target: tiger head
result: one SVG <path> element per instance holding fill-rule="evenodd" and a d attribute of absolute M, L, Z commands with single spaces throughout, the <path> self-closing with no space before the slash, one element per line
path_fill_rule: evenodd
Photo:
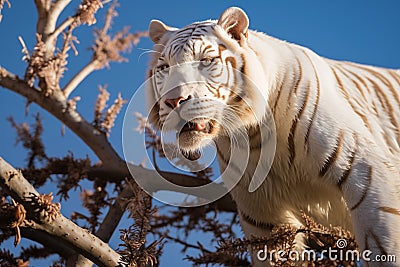
<path fill-rule="evenodd" d="M 263 95 L 254 88 L 247 77 L 249 67 L 254 68 L 255 64 L 247 61 L 251 57 L 257 57 L 247 46 L 249 20 L 244 11 L 236 7 L 232 7 L 223 12 L 218 21 L 207 21 L 193 23 L 180 29 L 169 27 L 157 20 L 152 20 L 149 26 L 149 35 L 154 44 L 153 57 L 149 65 L 148 77 L 151 81 L 148 89 L 149 121 L 159 129 L 170 131 L 176 131 L 179 148 L 184 152 L 191 152 L 199 150 L 211 140 L 233 131 L 253 125 L 262 118 L 266 103 Z"/>

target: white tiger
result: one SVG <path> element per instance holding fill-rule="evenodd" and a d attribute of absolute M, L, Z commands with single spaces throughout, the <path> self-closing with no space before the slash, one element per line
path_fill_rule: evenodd
<path fill-rule="evenodd" d="M 155 81 L 148 90 L 148 99 L 157 103 L 150 113 L 150 120 L 156 127 L 162 127 L 167 116 L 174 109 L 179 109 L 190 99 L 188 105 L 200 118 L 186 123 L 179 135 L 179 147 L 191 158 L 203 144 L 205 139 L 214 139 L 217 145 L 218 158 L 222 172 L 228 164 L 230 143 L 226 141 L 226 132 L 216 120 L 208 119 L 211 114 L 229 120 L 227 113 L 220 105 L 206 105 L 209 100 L 217 100 L 245 122 L 243 126 L 250 135 L 250 162 L 243 177 L 231 192 L 240 213 L 241 224 L 246 236 L 254 235 L 268 237 L 274 224 L 288 223 L 298 227 L 302 225 L 301 210 L 323 225 L 339 225 L 354 232 L 360 250 L 370 249 L 374 255 L 396 255 L 400 258 L 400 71 L 326 59 L 303 47 L 278 40 L 259 32 L 248 30 L 249 20 L 243 10 L 233 7 L 223 12 L 218 21 L 196 22 L 181 29 L 171 28 L 157 20 L 150 21 L 149 34 L 154 43 L 155 54 L 150 64 L 148 75 Z M 254 168 L 251 162 L 259 156 L 260 138 L 254 138 L 258 128 L 252 127 L 263 120 L 268 105 L 276 123 L 276 150 L 272 167 L 263 174 L 267 177 L 260 187 L 252 193 L 248 190 Z M 205 68 L 215 74 L 212 79 L 197 84 L 190 82 L 201 78 L 199 74 Z M 199 60 L 198 67 L 174 72 L 172 67 Z M 244 75 L 253 80 L 261 92 L 243 81 Z M 253 257 L 253 265 L 265 265 Z M 234 69 L 241 70 L 243 76 L 233 74 Z"/>

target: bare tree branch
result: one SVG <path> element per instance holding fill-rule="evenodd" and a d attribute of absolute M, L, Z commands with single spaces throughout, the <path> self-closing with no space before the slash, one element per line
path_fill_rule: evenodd
<path fill-rule="evenodd" d="M 59 35 L 60 34 L 68 27 L 73 24 L 74 20 L 75 22 L 75 17 L 72 17 L 70 16 L 61 23 L 53 32 L 49 35 L 46 43 L 53 44 L 56 39 Z"/>
<path fill-rule="evenodd" d="M 66 258 L 76 253 L 73 249 L 68 243 L 60 241 L 60 239 L 46 232 L 47 231 L 38 230 L 37 227 L 26 227 L 22 226 L 21 229 L 21 235 L 24 237 L 39 243 L 55 252 L 56 252 Z M 29 225 L 36 225 L 36 223 L 31 221 Z"/>
<path fill-rule="evenodd" d="M 69 96 L 84 79 L 91 73 L 97 69 L 98 69 L 99 63 L 96 59 L 92 60 L 79 71 L 78 72 L 65 86 L 62 90 L 65 97 L 68 98 Z"/>
<path fill-rule="evenodd" d="M 46 212 L 39 212 L 33 211 L 38 217 L 39 223 L 26 221 L 30 228 L 46 232 L 46 233 L 56 237 L 61 241 L 65 243 L 79 253 L 88 258 L 99 266 L 117 266 L 120 258 L 120 255 L 113 250 L 105 243 L 89 232 L 81 228 L 60 214 L 57 214 L 50 220 Z M 2 188 L 9 192 L 11 196 L 24 206 L 28 213 L 32 207 L 35 200 L 31 197 L 40 195 L 27 180 L 22 176 L 23 175 L 0 157 L 0 181 Z"/>
<path fill-rule="evenodd" d="M 44 39 L 47 39 L 47 36 L 55 30 L 57 20 L 60 14 L 64 9 L 72 0 L 58 0 L 54 2 L 53 1 L 39 0 L 35 0 L 37 10 L 39 17 L 37 28 L 37 33 L 42 34 Z"/>
<path fill-rule="evenodd" d="M 60 14 L 71 1 L 72 0 L 58 0 L 56 1 L 55 1 L 50 10 L 49 15 L 47 19 L 47 23 L 44 29 L 44 34 L 47 35 L 51 34 L 56 28 L 57 21 Z"/>
<path fill-rule="evenodd" d="M 34 0 L 35 4 L 38 14 L 38 19 L 36 29 L 37 33 L 42 33 L 45 26 L 45 25 L 50 7 L 50 1 L 40 0 Z"/>
<path fill-rule="evenodd" d="M 46 96 L 40 93 L 40 89 L 30 86 L 24 81 L 4 69 L 0 68 L 0 86 L 15 92 L 25 97 L 30 102 L 34 102 L 49 112 L 71 129 L 76 134 L 88 145 L 104 164 L 108 164 L 115 169 L 122 169 L 126 168 L 126 164 L 119 156 L 108 141 L 105 134 L 96 129 L 88 122 L 75 110 L 69 107 L 65 97 L 61 92 L 56 91 L 50 96 Z"/>
<path fill-rule="evenodd" d="M 58 0 L 54 1 L 40 0 L 35 0 L 35 2 L 38 14 L 37 33 L 42 36 L 42 40 L 46 45 L 46 57 L 50 57 L 53 53 L 55 49 L 56 38 L 52 37 L 49 43 L 47 38 L 55 31 L 58 18 L 61 13 L 65 8 L 72 0 Z"/>

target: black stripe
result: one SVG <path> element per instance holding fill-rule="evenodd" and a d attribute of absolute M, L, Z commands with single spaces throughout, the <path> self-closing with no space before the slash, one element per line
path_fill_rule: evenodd
<path fill-rule="evenodd" d="M 265 230 L 269 230 L 271 231 L 274 227 L 275 225 L 271 223 L 261 222 L 256 220 L 250 216 L 246 214 L 241 211 L 240 210 L 241 217 L 244 221 L 258 228 L 264 229 Z"/>
<path fill-rule="evenodd" d="M 342 174 L 338 181 L 338 186 L 342 189 L 343 184 L 346 182 L 350 174 L 355 158 L 358 148 L 358 137 L 354 132 L 353 137 L 355 143 L 353 148 L 348 159 L 348 165 L 347 167 Z"/>
<path fill-rule="evenodd" d="M 303 51 L 306 56 L 307 56 L 311 63 L 312 67 L 313 68 L 317 84 L 317 93 L 316 100 L 314 104 L 314 108 L 313 112 L 311 116 L 310 122 L 307 128 L 307 130 L 305 136 L 305 145 L 307 150 L 307 148 L 308 142 L 311 129 L 318 109 L 320 96 L 320 81 L 315 67 L 310 57 Z"/>
<path fill-rule="evenodd" d="M 308 101 L 310 92 L 310 81 L 307 88 L 306 94 L 304 97 L 303 103 L 298 112 L 293 120 L 292 124 L 288 137 L 289 158 L 289 165 L 291 166 L 294 160 L 295 156 L 295 152 L 294 137 L 297 124 L 301 116 L 304 111 Z"/>
<path fill-rule="evenodd" d="M 388 255 L 388 254 L 385 249 L 381 243 L 381 242 L 378 237 L 378 236 L 375 235 L 371 229 L 370 231 L 369 231 L 374 240 L 378 247 L 381 253 L 381 255 Z"/>
<path fill-rule="evenodd" d="M 368 166 L 368 173 L 366 177 L 367 179 L 368 177 L 368 185 L 367 183 L 366 188 L 363 193 L 363 194 L 357 203 L 350 208 L 350 211 L 352 211 L 359 207 L 359 205 L 365 200 L 367 193 L 368 195 L 369 190 L 372 180 L 372 166 Z"/>
<path fill-rule="evenodd" d="M 338 136 L 336 140 L 336 144 L 333 150 L 326 160 L 325 159 L 324 164 L 322 167 L 319 172 L 319 176 L 321 177 L 324 176 L 329 169 L 334 163 L 337 159 L 340 153 L 342 148 L 343 142 L 344 131 L 341 129 Z"/>

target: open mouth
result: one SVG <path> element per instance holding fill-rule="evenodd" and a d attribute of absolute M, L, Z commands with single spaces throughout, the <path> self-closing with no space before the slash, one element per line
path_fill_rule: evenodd
<path fill-rule="evenodd" d="M 187 121 L 181 130 L 180 133 L 189 132 L 196 132 L 209 133 L 211 132 L 213 127 L 211 123 L 212 122 L 206 122 L 202 121 L 198 122 L 192 121 Z"/>
<path fill-rule="evenodd" d="M 193 121 L 189 121 L 184 124 L 181 130 L 178 134 L 180 135 L 185 134 L 185 133 L 190 135 L 186 135 L 186 138 L 190 138 L 191 140 L 195 140 L 199 138 L 198 134 L 209 134 L 211 133 L 213 129 L 213 125 L 211 121 L 197 120 L 191 120 Z M 201 157 L 201 153 L 200 150 L 181 150 L 184 157 L 192 161 L 197 160 Z"/>

